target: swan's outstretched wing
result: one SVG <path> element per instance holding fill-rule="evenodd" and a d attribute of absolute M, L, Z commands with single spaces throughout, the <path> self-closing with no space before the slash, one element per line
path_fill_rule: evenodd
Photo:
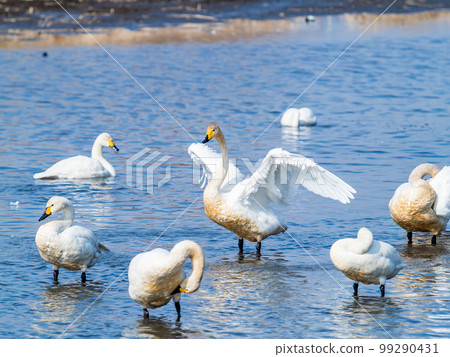
<path fill-rule="evenodd" d="M 220 165 L 222 165 L 222 159 L 221 155 L 206 145 L 198 143 L 189 145 L 188 152 L 195 163 L 201 166 L 202 170 L 202 176 L 200 180 L 202 184 L 202 189 L 207 183 L 207 181 L 211 179 Z M 244 177 L 230 159 L 228 172 L 221 189 L 223 192 L 227 192 L 239 182 L 243 180 Z"/>
<path fill-rule="evenodd" d="M 450 219 L 450 166 L 445 166 L 434 178 L 429 181 L 430 184 L 436 192 L 437 196 L 436 200 L 433 207 L 437 215 L 445 217 Z"/>
<path fill-rule="evenodd" d="M 256 172 L 249 178 L 237 184 L 230 193 L 230 199 L 237 198 L 245 205 L 254 205 L 253 199 L 263 206 L 270 204 L 271 202 L 285 204 L 294 196 L 299 185 L 303 186 L 314 193 L 337 200 L 343 203 L 349 203 L 351 198 L 354 198 L 352 193 L 357 193 L 354 189 L 336 176 L 323 168 L 317 164 L 312 160 L 300 155 L 290 153 L 279 148 L 270 150 L 269 152 Z"/>

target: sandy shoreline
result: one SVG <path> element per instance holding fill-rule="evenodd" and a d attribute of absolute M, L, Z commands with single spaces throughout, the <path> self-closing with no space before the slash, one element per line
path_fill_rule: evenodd
<path fill-rule="evenodd" d="M 262 36 L 267 34 L 294 31 L 308 25 L 305 21 L 305 14 L 314 14 L 318 21 L 328 15 L 342 15 L 345 21 L 357 26 L 364 26 L 374 20 L 378 13 L 386 8 L 392 2 L 383 0 L 365 1 L 329 1 L 319 6 L 312 0 L 302 1 L 302 7 L 296 5 L 297 1 L 244 1 L 239 3 L 228 1 L 195 1 L 176 2 L 97 0 L 61 1 L 76 21 L 66 14 L 53 0 L 39 1 L 34 0 L 17 2 L 10 0 L 0 0 L 0 48 L 35 47 L 85 45 L 96 45 L 95 40 L 78 25 L 77 21 L 88 30 L 100 43 L 123 45 L 150 43 L 181 42 L 210 42 Z M 427 21 L 450 21 L 450 13 L 447 2 L 438 2 L 434 0 L 398 0 L 383 17 L 382 25 L 395 26 Z M 8 10 L 6 6 L 14 3 L 22 5 Z"/>

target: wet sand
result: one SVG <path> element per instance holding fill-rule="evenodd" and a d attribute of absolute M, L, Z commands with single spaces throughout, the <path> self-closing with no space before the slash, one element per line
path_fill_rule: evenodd
<path fill-rule="evenodd" d="M 192 42 L 207 43 L 220 41 L 259 37 L 271 34 L 299 31 L 308 26 L 314 26 L 320 28 L 326 26 L 329 15 L 320 15 L 315 17 L 316 21 L 312 23 L 305 22 L 305 15 L 262 18 L 257 19 L 245 17 L 251 13 L 240 12 L 241 18 L 234 18 L 220 19 L 215 16 L 194 14 L 177 17 L 173 12 L 165 14 L 167 18 L 177 19 L 177 23 L 164 24 L 152 22 L 145 24 L 138 22 L 134 27 L 124 24 L 122 15 L 107 15 L 108 21 L 104 22 L 100 21 L 92 26 L 87 26 L 88 33 L 67 16 L 65 20 L 72 27 L 60 26 L 62 22 L 55 22 L 49 21 L 37 28 L 33 25 L 20 27 L 18 26 L 0 30 L 0 48 L 39 47 L 58 46 L 97 45 L 97 41 L 104 45 L 127 45 L 151 43 L 182 42 Z M 386 13 L 371 29 L 419 24 L 431 21 L 450 22 L 450 9 L 400 13 Z M 378 13 L 364 12 L 347 12 L 339 16 L 347 25 L 360 27 L 362 31 L 377 18 Z M 83 26 L 87 25 L 82 21 L 86 18 L 79 15 L 77 19 Z"/>

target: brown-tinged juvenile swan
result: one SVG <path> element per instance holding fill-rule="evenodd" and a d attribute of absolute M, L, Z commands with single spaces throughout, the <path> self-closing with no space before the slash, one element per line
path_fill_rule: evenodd
<path fill-rule="evenodd" d="M 333 263 L 342 273 L 355 282 L 353 286 L 354 288 L 354 295 L 358 296 L 358 283 L 361 282 L 365 284 L 380 284 L 381 296 L 384 296 L 386 280 L 390 279 L 397 275 L 399 271 L 406 266 L 403 262 L 397 250 L 390 244 L 372 239 L 373 235 L 369 229 L 363 227 L 359 231 L 356 239 L 349 238 L 336 241 L 332 246 L 330 252 L 330 256 Z"/>
<path fill-rule="evenodd" d="M 50 167 L 46 171 L 33 175 L 33 179 L 89 179 L 116 176 L 116 172 L 112 165 L 103 157 L 102 148 L 105 147 L 110 147 L 115 151 L 120 151 L 114 143 L 111 136 L 107 133 L 103 133 L 98 136 L 93 145 L 91 152 L 91 157 L 84 156 L 80 155 L 61 160 Z"/>
<path fill-rule="evenodd" d="M 144 312 L 144 318 L 149 318 L 148 308 L 153 309 L 165 305 L 172 299 L 174 301 L 179 320 L 181 316 L 180 299 L 180 292 L 192 293 L 198 290 L 202 278 L 205 261 L 203 252 L 200 246 L 194 242 L 189 240 L 185 240 L 175 245 L 170 252 L 164 249 L 158 248 L 151 251 L 139 254 L 134 257 L 130 263 L 128 272 L 129 286 L 129 296 L 142 307 Z M 192 271 L 190 276 L 186 278 L 186 276 L 182 269 L 188 257 L 192 262 Z"/>
<path fill-rule="evenodd" d="M 260 166 L 251 177 L 245 179 L 236 167 L 229 161 L 227 148 L 224 136 L 218 126 L 214 124 L 208 127 L 205 139 L 202 144 L 192 144 L 188 150 L 193 160 L 202 166 L 207 177 L 212 178 L 204 190 L 203 198 L 206 214 L 213 221 L 238 235 L 240 253 L 243 249 L 243 238 L 256 243 L 257 255 L 260 255 L 261 241 L 269 236 L 284 232 L 287 228 L 281 221 L 281 219 L 271 207 L 272 203 L 287 204 L 295 194 L 299 185 L 303 186 L 314 193 L 337 200 L 348 204 L 356 191 L 350 186 L 333 174 L 318 165 L 312 160 L 300 155 L 290 153 L 279 148 L 270 150 Z M 221 156 L 204 144 L 215 137 L 220 146 Z"/>
<path fill-rule="evenodd" d="M 404 183 L 398 187 L 389 203 L 389 207 L 392 218 L 400 227 L 407 231 L 408 243 L 412 244 L 412 232 L 431 232 L 433 236 L 431 241 L 432 245 L 436 244 L 436 236 L 446 229 L 447 224 L 450 218 L 450 166 L 446 166 L 442 169 L 433 164 L 425 163 L 418 166 L 411 172 L 408 182 Z M 427 180 L 423 179 L 428 175 L 432 176 Z"/>
<path fill-rule="evenodd" d="M 46 223 L 40 226 L 36 234 L 35 240 L 41 257 L 47 262 L 53 265 L 54 273 L 54 283 L 58 282 L 59 267 L 73 271 L 82 270 L 81 278 L 82 282 L 86 282 L 86 270 L 96 264 L 102 252 L 109 250 L 97 240 L 93 232 L 81 226 L 72 226 L 74 219 L 74 209 L 72 203 L 64 197 L 54 196 L 47 202 L 45 211 L 38 221 L 41 221 L 55 213 L 62 211 L 63 213 L 61 218 Z"/>

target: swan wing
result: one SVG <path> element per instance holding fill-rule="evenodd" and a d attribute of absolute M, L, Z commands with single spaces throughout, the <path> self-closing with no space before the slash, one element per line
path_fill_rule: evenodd
<path fill-rule="evenodd" d="M 45 171 L 34 175 L 33 178 L 38 179 L 52 179 L 89 178 L 95 178 L 99 177 L 110 176 L 109 173 L 98 160 L 87 156 L 78 155 L 76 156 L 61 160 L 53 165 Z"/>
<path fill-rule="evenodd" d="M 339 201 L 342 203 L 349 203 L 356 191 L 350 186 L 333 174 L 315 163 L 313 160 L 297 154 L 292 154 L 284 150 L 279 148 L 270 150 L 260 166 L 251 177 L 237 184 L 230 193 L 230 195 L 238 198 L 245 205 L 252 205 L 253 199 L 263 206 L 272 203 L 287 204 L 295 194 L 300 184 L 310 191 L 325 197 L 331 198 Z"/>
<path fill-rule="evenodd" d="M 436 192 L 437 196 L 434 206 L 434 209 L 437 215 L 445 217 L 450 220 L 450 166 L 445 166 L 434 178 L 429 181 L 430 184 Z"/>
<path fill-rule="evenodd" d="M 202 170 L 202 176 L 200 180 L 202 184 L 202 188 L 206 186 L 207 182 L 211 179 L 220 165 L 222 165 L 222 158 L 220 153 L 218 153 L 206 145 L 198 143 L 189 145 L 188 152 L 195 163 L 201 166 Z M 230 159 L 228 172 L 221 189 L 223 192 L 227 192 L 239 182 L 243 180 L 244 177 L 234 163 Z"/>

